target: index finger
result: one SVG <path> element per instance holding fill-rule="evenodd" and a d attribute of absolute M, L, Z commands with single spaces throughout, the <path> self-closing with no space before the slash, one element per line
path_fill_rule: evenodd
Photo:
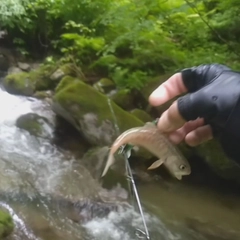
<path fill-rule="evenodd" d="M 160 105 L 177 96 L 183 93 L 187 92 L 187 90 L 183 82 L 181 73 L 176 73 L 163 83 L 156 89 L 155 89 L 149 97 L 149 101 L 152 106 L 156 106 Z"/>

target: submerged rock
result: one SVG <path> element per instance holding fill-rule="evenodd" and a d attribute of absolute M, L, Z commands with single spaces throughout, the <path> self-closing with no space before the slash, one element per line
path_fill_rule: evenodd
<path fill-rule="evenodd" d="M 226 156 L 220 144 L 217 140 L 214 139 L 200 145 L 194 149 L 196 153 L 197 154 L 202 157 L 214 172 L 220 176 L 226 179 L 230 179 L 235 181 L 239 183 L 240 185 L 240 167 L 233 161 Z"/>
<path fill-rule="evenodd" d="M 53 92 L 50 90 L 46 90 L 48 91 L 36 91 L 33 95 L 33 97 L 41 99 L 49 98 L 53 96 Z"/>
<path fill-rule="evenodd" d="M 101 180 L 101 175 L 105 166 L 109 152 L 109 147 L 107 146 L 103 146 L 105 147 L 94 147 L 88 150 L 80 161 L 88 170 L 94 179 L 98 179 L 102 181 L 102 186 L 105 188 L 110 189 L 115 186 L 116 183 L 120 183 L 126 190 L 128 187 L 125 176 L 124 177 L 125 169 L 125 162 L 122 156 L 116 154 L 115 157 L 117 161 L 116 162 L 109 170 L 107 175 L 102 179 Z M 109 198 L 109 194 L 107 193 L 108 198 Z"/>
<path fill-rule="evenodd" d="M 110 145 L 120 133 L 130 128 L 143 125 L 143 122 L 131 114 L 123 110 L 112 101 L 89 85 L 88 85 L 81 81 L 69 77 L 65 78 L 60 83 L 56 89 L 56 92 L 53 98 L 53 110 L 72 124 L 78 131 L 82 132 L 85 137 L 90 144 L 99 146 Z"/>
<path fill-rule="evenodd" d="M 14 225 L 13 220 L 10 214 L 5 210 L 2 210 L 1 208 L 0 213 L 0 239 L 2 239 L 8 236 L 12 233 L 14 229 Z"/>
<path fill-rule="evenodd" d="M 51 138 L 52 136 L 53 131 L 53 127 L 50 123 L 47 118 L 40 116 L 37 114 L 33 113 L 29 113 L 19 117 L 16 121 L 16 126 L 27 131 L 32 135 L 39 137 L 46 138 Z"/>
<path fill-rule="evenodd" d="M 89 171 L 93 177 L 93 178 L 98 179 L 100 178 L 109 152 L 109 147 L 107 146 L 103 146 L 105 147 L 95 147 L 90 149 L 86 152 L 81 160 L 81 161 L 83 164 Z"/>
<path fill-rule="evenodd" d="M 109 213 L 114 212 L 119 212 L 122 210 L 130 207 L 130 205 L 126 199 L 127 197 L 123 196 L 121 199 L 117 200 L 113 197 L 114 201 L 110 200 L 115 193 L 109 192 L 109 198 L 107 197 L 108 193 L 105 193 L 106 201 L 99 198 L 93 198 L 73 199 L 69 197 L 65 197 L 53 194 L 39 195 L 38 193 L 36 196 L 29 198 L 28 194 L 22 193 L 14 194 L 0 192 L 1 199 L 3 199 L 7 202 L 15 205 L 24 203 L 27 207 L 32 207 L 33 204 L 36 209 L 36 206 L 41 206 L 43 202 L 48 208 L 54 212 L 58 212 L 60 210 L 66 217 L 74 222 L 79 223 L 85 223 L 96 218 L 102 218 L 107 217 Z M 4 210 L 0 210 L 0 236 L 7 236 L 13 229 L 13 222 L 11 216 Z M 3 230 L 1 233 L 1 228 Z"/>
<path fill-rule="evenodd" d="M 240 232 L 232 231 L 228 229 L 223 229 L 225 228 L 220 227 L 209 222 L 204 222 L 194 218 L 188 218 L 185 220 L 188 227 L 208 240 L 235 240 L 240 239 Z"/>

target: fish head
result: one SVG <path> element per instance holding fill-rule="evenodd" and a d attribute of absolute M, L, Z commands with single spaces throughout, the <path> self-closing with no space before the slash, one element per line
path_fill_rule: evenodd
<path fill-rule="evenodd" d="M 174 155 L 167 157 L 167 158 L 164 163 L 165 167 L 167 168 L 171 175 L 172 175 L 178 179 L 179 180 L 181 180 L 183 176 L 188 175 L 191 173 L 191 167 L 187 160 L 182 156 L 175 156 Z"/>

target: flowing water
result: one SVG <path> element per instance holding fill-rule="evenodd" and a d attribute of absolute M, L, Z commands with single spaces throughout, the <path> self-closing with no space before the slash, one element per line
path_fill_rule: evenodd
<path fill-rule="evenodd" d="M 100 186 L 83 166 L 78 164 L 71 153 L 60 150 L 47 139 L 33 137 L 25 131 L 17 128 L 15 124 L 17 118 L 25 113 L 33 112 L 46 117 L 54 124 L 55 116 L 47 102 L 30 98 L 11 95 L 0 89 L 0 180 L 0 206 L 6 209 L 12 214 L 15 224 L 14 233 L 7 239 L 39 239 L 48 240 L 57 239 L 61 240 L 65 239 L 100 240 L 131 240 L 138 239 L 135 234 L 135 228 L 143 229 L 141 216 L 131 207 L 118 212 L 112 212 L 104 218 L 94 218 L 82 224 L 72 221 L 74 213 L 65 205 L 58 202 L 59 196 L 65 199 L 86 199 L 96 195 L 100 190 Z M 164 187 L 160 184 L 148 184 L 140 185 L 138 189 L 144 206 L 144 212 L 152 240 L 213 240 L 211 233 L 229 240 L 234 239 L 240 239 L 239 227 L 240 223 L 240 197 L 218 193 L 202 188 L 197 188 L 173 181 L 169 187 Z M 207 222 L 206 224 L 199 222 L 199 220 Z"/>

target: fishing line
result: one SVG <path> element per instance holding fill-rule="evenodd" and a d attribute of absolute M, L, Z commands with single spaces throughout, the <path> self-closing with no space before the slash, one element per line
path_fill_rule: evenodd
<path fill-rule="evenodd" d="M 131 151 L 133 146 L 129 145 L 126 145 L 122 147 L 118 153 L 123 155 L 123 156 L 125 160 L 126 173 L 128 182 L 129 182 L 129 189 L 132 194 L 132 199 L 133 203 L 134 203 L 134 198 L 133 200 L 134 196 L 140 213 L 144 228 L 144 230 L 143 230 L 136 228 L 135 231 L 135 235 L 140 239 L 144 239 L 149 240 L 151 239 L 149 233 L 148 229 L 144 215 L 142 206 L 137 189 L 133 176 L 129 162 L 130 161 L 128 161 L 131 155 Z M 120 135 L 120 130 L 118 126 L 116 116 L 112 107 L 111 101 L 109 98 L 107 101 L 113 118 L 114 124 L 114 126 L 118 135 Z M 135 204 L 132 205 L 134 205 L 135 208 Z"/>

